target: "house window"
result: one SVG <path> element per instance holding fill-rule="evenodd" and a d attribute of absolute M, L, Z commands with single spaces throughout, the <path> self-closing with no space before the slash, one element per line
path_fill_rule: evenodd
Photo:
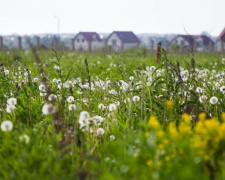
<path fill-rule="evenodd" d="M 115 46 L 117 45 L 117 40 L 115 39 L 112 40 L 112 45 Z"/>
<path fill-rule="evenodd" d="M 84 42 L 84 39 L 82 39 L 82 42 Z"/>
<path fill-rule="evenodd" d="M 79 42 L 79 39 L 77 39 L 77 42 Z"/>

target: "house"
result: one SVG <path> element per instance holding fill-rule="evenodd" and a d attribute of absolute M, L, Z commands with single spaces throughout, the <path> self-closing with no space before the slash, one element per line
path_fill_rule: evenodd
<path fill-rule="evenodd" d="M 220 52 L 224 52 L 225 50 L 225 27 L 222 32 L 220 34 L 217 39 L 218 41 L 217 50 Z"/>
<path fill-rule="evenodd" d="M 205 35 L 178 35 L 173 39 L 171 40 L 170 45 L 171 46 L 175 44 L 178 45 L 178 46 L 181 50 L 181 52 L 183 48 L 184 49 L 190 50 L 192 48 L 198 51 L 212 51 L 213 49 L 214 44 L 215 44 L 213 40 L 207 36 Z"/>
<path fill-rule="evenodd" d="M 103 47 L 103 41 L 100 37 L 96 32 L 80 32 L 75 36 L 74 41 L 74 50 L 85 51 L 95 51 L 102 47 Z"/>
<path fill-rule="evenodd" d="M 140 41 L 135 34 L 131 31 L 113 31 L 108 37 L 105 42 L 107 44 L 105 44 L 108 49 L 117 50 L 115 51 L 121 50 L 125 50 L 131 48 L 138 48 L 140 43 Z"/>

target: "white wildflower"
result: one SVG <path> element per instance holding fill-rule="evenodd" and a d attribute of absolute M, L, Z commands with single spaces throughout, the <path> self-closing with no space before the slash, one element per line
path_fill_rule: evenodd
<path fill-rule="evenodd" d="M 103 128 L 98 128 L 97 130 L 97 134 L 98 136 L 103 135 L 105 131 L 104 130 Z"/>
<path fill-rule="evenodd" d="M 53 114 L 56 113 L 56 109 L 54 105 L 52 104 L 45 104 L 42 108 L 42 113 L 45 115 Z"/>
<path fill-rule="evenodd" d="M 116 105 L 114 104 L 110 104 L 109 107 L 109 111 L 115 111 L 116 109 Z"/>
<path fill-rule="evenodd" d="M 1 130 L 4 131 L 9 131 L 13 129 L 13 123 L 11 121 L 7 120 L 6 120 L 2 122 L 1 125 Z"/>
<path fill-rule="evenodd" d="M 42 83 L 39 87 L 39 90 L 42 91 L 46 91 L 46 86 L 43 84 Z"/>
<path fill-rule="evenodd" d="M 215 96 L 214 96 L 210 98 L 210 103 L 213 104 L 217 104 L 218 102 L 218 98 Z"/>
<path fill-rule="evenodd" d="M 72 96 L 70 96 L 67 98 L 67 102 L 70 103 L 74 102 L 74 97 Z"/>
<path fill-rule="evenodd" d="M 29 143 L 30 139 L 31 138 L 27 135 L 26 134 L 22 135 L 19 137 L 20 141 L 24 141 L 27 145 Z"/>
<path fill-rule="evenodd" d="M 224 93 L 225 93 L 225 86 L 221 86 L 220 89 L 221 92 Z"/>
<path fill-rule="evenodd" d="M 115 136 L 114 135 L 110 135 L 110 139 L 111 141 L 115 140 Z"/>
<path fill-rule="evenodd" d="M 69 110 L 76 110 L 76 105 L 74 104 L 70 104 L 69 106 Z"/>
<path fill-rule="evenodd" d="M 140 97 L 139 96 L 135 96 L 132 98 L 134 103 L 135 102 L 136 102 L 140 100 Z"/>
<path fill-rule="evenodd" d="M 10 98 L 7 100 L 7 104 L 10 105 L 16 105 L 17 103 L 17 99 L 15 98 Z"/>
<path fill-rule="evenodd" d="M 7 70 L 4 70 L 4 74 L 7 75 L 9 74 L 9 70 L 5 69 Z"/>
<path fill-rule="evenodd" d="M 102 104 L 102 103 L 98 105 L 98 108 L 104 110 L 106 108 L 104 104 Z"/>
<path fill-rule="evenodd" d="M 15 106 L 13 105 L 7 105 L 6 111 L 9 113 L 13 113 L 12 112 L 15 108 Z"/>
<path fill-rule="evenodd" d="M 134 80 L 134 77 L 132 76 L 131 75 L 129 79 L 132 81 Z"/>
<path fill-rule="evenodd" d="M 205 101 L 209 98 L 205 95 L 203 95 L 199 97 L 200 104 L 201 103 L 207 102 Z"/>
<path fill-rule="evenodd" d="M 48 98 L 49 101 L 53 101 L 58 97 L 54 94 L 50 94 Z"/>

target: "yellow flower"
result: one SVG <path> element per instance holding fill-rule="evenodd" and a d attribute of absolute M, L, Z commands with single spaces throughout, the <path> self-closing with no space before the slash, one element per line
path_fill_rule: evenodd
<path fill-rule="evenodd" d="M 224 141 L 225 137 L 225 123 L 222 123 L 219 130 L 219 135 L 220 139 L 223 139 Z"/>
<path fill-rule="evenodd" d="M 204 121 L 206 118 L 206 114 L 203 112 L 199 114 L 199 121 Z"/>
<path fill-rule="evenodd" d="M 216 136 L 218 133 L 218 129 L 219 131 L 220 124 L 217 119 L 213 118 L 212 119 L 205 121 L 205 126 L 207 129 L 209 131 L 207 132 Z"/>
<path fill-rule="evenodd" d="M 185 135 L 187 135 L 191 133 L 191 126 L 188 124 L 183 123 L 185 122 L 180 122 L 179 126 L 179 130 L 180 134 Z"/>
<path fill-rule="evenodd" d="M 159 150 L 165 150 L 165 148 L 163 144 L 159 144 L 158 147 Z"/>
<path fill-rule="evenodd" d="M 165 161 L 169 161 L 171 159 L 170 156 L 166 156 L 165 159 Z"/>
<path fill-rule="evenodd" d="M 163 139 L 164 133 L 165 135 L 164 131 L 160 130 L 156 132 L 156 136 L 161 139 L 162 137 Z"/>
<path fill-rule="evenodd" d="M 151 134 L 149 132 L 145 132 L 145 137 L 147 137 Z"/>
<path fill-rule="evenodd" d="M 148 122 L 148 127 L 155 129 L 158 129 L 160 126 L 160 124 L 155 116 L 151 116 Z"/>
<path fill-rule="evenodd" d="M 161 166 L 162 162 L 161 161 L 157 161 L 155 165 L 156 167 L 157 168 Z"/>
<path fill-rule="evenodd" d="M 223 121 L 224 123 L 225 121 L 225 112 L 223 112 L 221 116 Z"/>
<path fill-rule="evenodd" d="M 152 166 L 153 163 L 152 160 L 148 160 L 147 163 L 147 164 L 149 167 Z"/>
<path fill-rule="evenodd" d="M 170 100 L 167 100 L 166 103 L 166 105 L 168 109 L 172 109 L 172 108 L 174 104 L 174 102 Z"/>
<path fill-rule="evenodd" d="M 185 113 L 182 115 L 182 119 L 183 119 L 185 123 L 190 123 L 191 121 L 191 116 Z"/>
<path fill-rule="evenodd" d="M 170 134 L 170 135 L 172 138 L 173 139 L 177 139 L 178 137 L 178 133 L 174 122 L 170 122 L 168 126 L 168 130 Z"/>

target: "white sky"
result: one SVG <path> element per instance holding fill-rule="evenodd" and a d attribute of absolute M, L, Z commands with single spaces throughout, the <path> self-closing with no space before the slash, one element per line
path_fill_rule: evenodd
<path fill-rule="evenodd" d="M 14 33 L 23 35 L 26 34 L 53 33 L 57 33 L 57 20 L 54 16 L 60 17 L 60 33 L 76 33 L 80 31 L 91 31 L 111 33 L 114 30 L 131 30 L 137 33 L 157 33 L 161 34 L 166 33 L 185 33 L 184 28 L 190 34 L 198 34 L 205 31 L 217 37 L 225 26 L 225 0 L 0 0 L 0 35 L 12 34 Z"/>

